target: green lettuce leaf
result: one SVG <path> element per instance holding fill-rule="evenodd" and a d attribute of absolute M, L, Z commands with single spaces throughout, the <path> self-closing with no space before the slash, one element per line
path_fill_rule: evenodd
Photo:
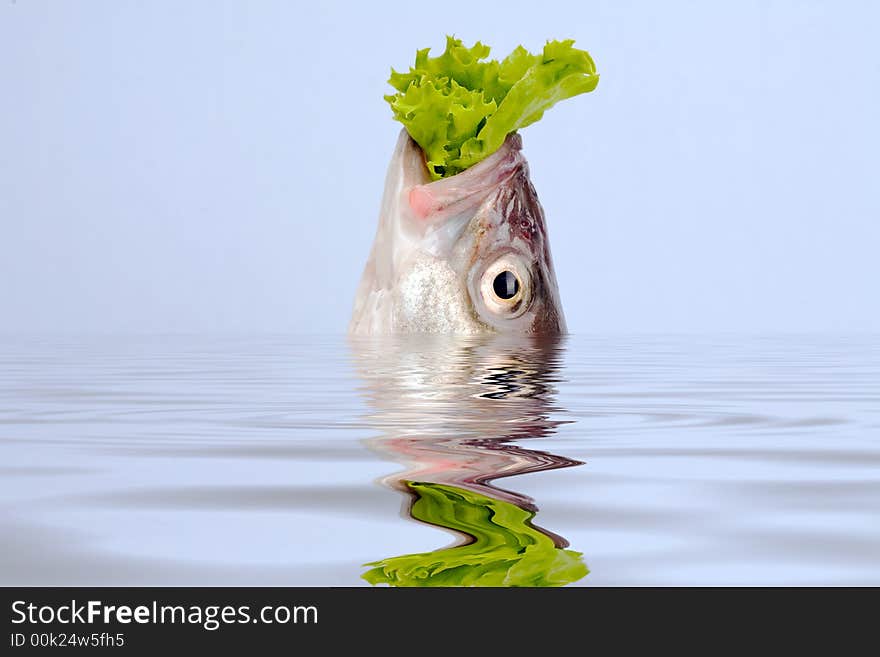
<path fill-rule="evenodd" d="M 535 514 L 507 502 L 487 497 L 472 491 L 443 484 L 406 482 L 407 486 L 418 496 L 411 509 L 412 517 L 427 523 L 459 531 L 472 537 L 472 543 L 430 552 L 393 557 L 364 565 L 373 567 L 361 576 L 373 585 L 382 583 L 397 586 L 494 586 L 498 587 L 561 586 L 581 579 L 589 573 L 580 552 L 556 547 L 552 539 L 532 526 L 531 521 Z"/>
<path fill-rule="evenodd" d="M 594 90 L 599 80 L 593 60 L 586 51 L 573 48 L 573 40 L 549 41 L 538 56 L 519 46 L 504 61 L 487 60 L 491 48 L 479 42 L 469 49 L 458 39 L 447 37 L 446 51 L 438 57 L 429 57 L 429 48 L 417 51 L 415 65 L 406 73 L 392 71 L 389 83 L 398 92 L 384 97 L 391 106 L 394 118 L 404 125 L 411 136 L 424 150 L 430 175 L 435 179 L 456 174 L 479 162 L 499 149 L 508 134 L 539 120 L 545 111 L 561 100 Z"/>

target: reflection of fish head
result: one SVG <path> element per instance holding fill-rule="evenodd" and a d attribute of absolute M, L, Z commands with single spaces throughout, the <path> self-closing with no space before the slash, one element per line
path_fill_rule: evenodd
<path fill-rule="evenodd" d="M 561 413 L 553 398 L 562 346 L 558 337 L 484 335 L 475 337 L 407 336 L 352 340 L 357 366 L 364 382 L 364 391 L 372 410 L 367 422 L 381 433 L 367 444 L 386 457 L 404 464 L 404 470 L 384 478 L 381 482 L 404 493 L 406 517 L 452 532 L 459 541 L 453 546 L 430 552 L 397 556 L 371 562 L 363 578 L 372 583 L 402 586 L 468 585 L 473 586 L 560 586 L 579 580 L 589 572 L 580 553 L 567 549 L 567 540 L 532 523 L 537 509 L 530 497 L 492 485 L 495 479 L 580 464 L 560 456 L 511 444 L 512 441 L 550 436 L 562 421 L 554 417 Z"/>
<path fill-rule="evenodd" d="M 378 230 L 356 297 L 350 329 L 353 334 L 432 333 L 481 334 L 485 333 L 558 334 L 566 329 L 551 258 L 544 215 L 530 179 L 519 136 L 513 133 L 495 154 L 458 175 L 430 182 L 422 151 L 404 130 L 401 134 L 388 171 Z"/>
<path fill-rule="evenodd" d="M 493 486 L 491 480 L 526 473 L 574 465 L 578 462 L 544 452 L 508 444 L 514 440 L 543 437 L 552 434 L 563 421 L 554 417 L 562 412 L 554 402 L 555 384 L 560 361 L 562 337 L 496 336 L 455 337 L 401 336 L 378 340 L 353 340 L 352 346 L 372 411 L 370 422 L 382 435 L 370 440 L 371 447 L 406 466 L 404 471 L 387 476 L 382 482 L 400 490 L 408 490 L 406 481 L 420 481 L 451 484 L 535 510 L 530 498 Z"/>

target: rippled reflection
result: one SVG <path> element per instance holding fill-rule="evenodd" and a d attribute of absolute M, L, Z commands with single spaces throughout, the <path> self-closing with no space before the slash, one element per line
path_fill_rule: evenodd
<path fill-rule="evenodd" d="M 555 403 L 555 387 L 563 349 L 561 338 L 507 337 L 454 338 L 422 336 L 353 340 L 352 348 L 371 413 L 365 420 L 382 434 L 367 441 L 372 449 L 405 466 L 403 470 L 384 477 L 381 483 L 405 494 L 404 512 L 408 517 L 452 532 L 458 539 L 452 546 L 426 553 L 389 557 L 366 565 L 371 568 L 362 576 L 370 582 L 402 586 L 460 585 L 487 586 L 559 586 L 579 580 L 589 573 L 580 553 L 569 549 L 567 540 L 531 522 L 539 509 L 530 497 L 494 483 L 499 479 L 527 473 L 577 466 L 582 462 L 546 452 L 510 444 L 514 441 L 547 437 L 562 423 L 563 411 Z"/>

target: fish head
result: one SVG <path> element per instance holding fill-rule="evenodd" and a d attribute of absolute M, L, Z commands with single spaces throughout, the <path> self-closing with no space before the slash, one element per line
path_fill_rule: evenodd
<path fill-rule="evenodd" d="M 356 302 L 351 329 L 354 333 L 418 332 L 474 334 L 485 333 L 552 334 L 565 333 L 565 322 L 551 256 L 544 213 L 532 184 L 518 133 L 509 135 L 501 149 L 478 164 L 449 178 L 430 181 L 421 148 L 403 130 L 388 175 L 379 229 Z"/>

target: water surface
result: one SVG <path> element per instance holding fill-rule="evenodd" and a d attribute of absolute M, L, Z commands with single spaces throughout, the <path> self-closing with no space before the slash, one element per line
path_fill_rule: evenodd
<path fill-rule="evenodd" d="M 511 339 L 444 339 L 350 340 L 344 337 L 272 336 L 203 336 L 0 338 L 0 582 L 4 585 L 244 584 L 267 585 L 470 584 L 512 585 L 711 584 L 880 584 L 880 339 L 871 336 L 677 337 L 571 337 L 561 340 Z"/>

